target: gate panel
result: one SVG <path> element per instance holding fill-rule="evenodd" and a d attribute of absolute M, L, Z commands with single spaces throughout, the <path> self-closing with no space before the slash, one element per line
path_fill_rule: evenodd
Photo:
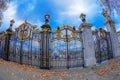
<path fill-rule="evenodd" d="M 5 58 L 5 54 L 4 56 L 5 50 L 4 52 L 5 46 L 5 39 L 6 35 L 5 37 L 5 32 L 0 32 L 0 58 Z"/>
<path fill-rule="evenodd" d="M 83 66 L 83 55 L 84 57 L 82 47 L 82 42 L 78 41 L 80 40 L 73 41 L 75 40 L 72 40 L 69 45 L 70 46 L 69 50 L 70 49 L 69 51 L 70 55 L 70 62 L 69 60 L 70 64 L 70 67 L 78 67 Z"/>
<path fill-rule="evenodd" d="M 29 64 L 29 60 L 30 48 L 30 40 L 28 39 L 23 42 L 22 55 L 22 63 L 25 64 Z"/>
<path fill-rule="evenodd" d="M 20 63 L 20 49 L 21 51 L 20 46 L 21 45 L 19 40 L 17 39 L 15 42 L 15 61 L 19 63 Z"/>
<path fill-rule="evenodd" d="M 76 31 L 74 27 L 64 26 L 62 27 L 58 27 L 58 30 L 56 32 L 52 33 L 52 37 L 51 44 L 52 46 L 51 51 L 52 49 L 51 54 L 51 66 L 53 69 L 57 68 L 61 68 L 59 69 L 64 68 L 62 69 L 68 68 L 79 67 L 83 66 L 83 54 L 82 41 L 82 37 L 81 33 Z"/>
<path fill-rule="evenodd" d="M 0 40 L 0 58 L 4 58 L 4 47 L 5 41 L 4 38 L 1 42 Z"/>
<path fill-rule="evenodd" d="M 111 33 L 107 32 L 107 38 L 108 42 L 107 42 L 109 47 L 108 48 L 108 59 L 114 58 L 113 57 L 112 46 L 111 37 L 110 39 L 110 34 Z"/>
<path fill-rule="evenodd" d="M 16 34 L 12 34 L 10 38 L 9 53 L 9 60 L 11 61 L 15 61 L 15 47 L 16 49 L 15 42 Z"/>
<path fill-rule="evenodd" d="M 107 32 L 104 30 L 100 28 L 98 31 L 94 32 L 93 36 L 94 40 L 95 48 L 95 54 L 97 62 L 99 63 L 108 59 L 112 58 L 113 55 L 112 50 L 110 36 L 109 32 Z"/>
<path fill-rule="evenodd" d="M 57 68 L 66 68 L 67 66 L 67 61 L 66 48 L 66 43 L 64 41 L 60 40 L 59 41 L 57 40 L 55 41 L 54 41 L 51 43 L 52 47 L 51 61 L 51 67 L 56 69 Z"/>
<path fill-rule="evenodd" d="M 32 59 L 31 60 L 32 63 L 31 64 L 36 66 L 40 66 L 40 62 L 41 50 L 40 52 L 41 48 L 40 45 L 40 41 L 41 37 L 40 39 L 41 33 L 33 33 L 32 41 L 31 45 L 32 43 L 31 55 Z"/>

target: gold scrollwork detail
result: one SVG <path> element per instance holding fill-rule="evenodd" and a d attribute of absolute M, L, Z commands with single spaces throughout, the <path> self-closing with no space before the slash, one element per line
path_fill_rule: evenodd
<path fill-rule="evenodd" d="M 34 30 L 31 32 L 35 33 L 39 33 L 43 31 L 41 30 Z"/>
<path fill-rule="evenodd" d="M 64 39 L 64 42 L 70 42 L 70 39 Z"/>
<path fill-rule="evenodd" d="M 38 43 L 42 42 L 40 41 L 42 40 L 38 39 Z"/>
<path fill-rule="evenodd" d="M 12 32 L 8 31 L 5 33 L 10 34 L 15 34 L 17 32 Z"/>
<path fill-rule="evenodd" d="M 101 27 L 100 29 L 100 37 L 104 38 L 105 36 L 104 31 Z"/>
<path fill-rule="evenodd" d="M 5 40 L 6 35 L 5 32 L 0 32 L 0 40 L 1 42 L 4 38 Z"/>
<path fill-rule="evenodd" d="M 24 28 L 20 28 L 18 31 L 18 38 L 22 41 L 23 41 L 30 36 L 30 29 L 25 29 L 25 26 Z"/>
<path fill-rule="evenodd" d="M 76 27 L 73 27 L 72 32 L 72 36 L 75 41 L 77 38 L 77 32 L 75 28 Z"/>
<path fill-rule="evenodd" d="M 68 35 L 63 35 L 64 39 L 64 42 L 70 42 L 70 37 L 72 36 Z"/>
<path fill-rule="evenodd" d="M 46 32 L 50 31 L 50 28 L 46 28 L 46 27 L 42 29 L 42 32 Z"/>
<path fill-rule="evenodd" d="M 56 31 L 56 36 L 59 41 L 61 38 L 61 32 L 59 26 L 58 29 Z"/>

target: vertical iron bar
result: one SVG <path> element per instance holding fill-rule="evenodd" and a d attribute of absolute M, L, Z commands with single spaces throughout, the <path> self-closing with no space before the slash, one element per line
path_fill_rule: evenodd
<path fill-rule="evenodd" d="M 112 47 L 112 43 L 110 35 L 110 32 L 109 35 L 110 47 L 111 54 L 110 57 L 113 58 L 113 54 Z"/>
<path fill-rule="evenodd" d="M 100 43 L 101 39 L 100 38 L 102 37 L 99 37 L 98 42 L 98 46 L 99 58 L 99 62 L 100 64 L 102 62 L 101 57 L 102 59 L 101 53 L 102 55 L 101 50 L 100 44 L 102 43 Z M 98 35 L 98 34 L 97 33 L 97 35 Z"/>
<path fill-rule="evenodd" d="M 46 38 L 45 36 L 46 42 L 46 46 L 45 44 L 46 50 L 45 50 L 46 62 L 46 66 L 49 66 L 47 64 L 47 60 L 48 56 L 47 58 L 48 54 L 48 32 L 46 32 Z"/>
<path fill-rule="evenodd" d="M 30 42 L 30 38 L 28 39 L 29 41 L 28 52 L 27 57 L 26 55 L 27 59 L 27 63 L 28 65 L 32 62 L 30 62 L 30 57 L 29 59 L 30 55 L 30 45 L 31 47 Z M 25 57 L 25 59 L 26 59 L 26 58 Z M 32 65 L 32 64 L 31 63 L 31 65 Z"/>
<path fill-rule="evenodd" d="M 110 54 L 109 51 L 109 43 L 107 38 L 108 36 L 107 32 L 105 32 L 106 37 L 105 41 L 106 39 L 107 45 L 107 59 L 110 59 L 109 54 Z"/>
<path fill-rule="evenodd" d="M 33 43 L 32 38 L 30 38 L 30 53 L 29 54 L 31 55 L 31 59 L 32 59 L 32 41 Z M 33 64 L 32 61 L 31 62 L 31 64 Z"/>
<path fill-rule="evenodd" d="M 16 40 L 17 42 L 16 35 L 14 41 L 15 41 L 14 45 L 15 43 L 14 50 L 15 58 L 15 62 L 17 62 L 16 59 Z"/>
<path fill-rule="evenodd" d="M 107 43 L 108 55 L 108 59 L 112 58 L 111 54 L 113 53 L 109 51 L 111 51 L 110 47 L 111 49 L 111 45 L 110 43 L 109 45 L 109 40 L 110 42 L 111 43 L 110 39 L 108 39 L 109 37 L 108 38 L 109 35 L 110 34 L 106 32 L 106 39 Z"/>
<path fill-rule="evenodd" d="M 13 50 L 13 56 L 14 54 L 13 59 L 14 57 L 13 61 L 15 62 L 15 34 L 13 39 L 14 43 Z"/>
<path fill-rule="evenodd" d="M 8 61 L 9 61 L 9 51 L 10 43 L 9 39 L 10 41 L 10 36 L 12 35 L 8 34 L 7 35 L 7 36 L 5 40 L 5 45 L 7 45 L 3 47 L 5 47 L 5 55 L 4 59 Z"/>
<path fill-rule="evenodd" d="M 22 64 L 22 60 L 23 56 L 22 54 L 23 48 L 23 41 L 20 41 L 20 45 L 21 43 L 20 48 L 20 64 Z"/>
<path fill-rule="evenodd" d="M 0 43 L 0 58 L 2 58 L 2 49 L 1 40 Z"/>
<path fill-rule="evenodd" d="M 83 67 L 85 67 L 84 62 L 85 64 L 84 59 L 84 49 L 83 38 L 82 39 L 82 43 L 81 41 L 82 45 L 82 53 L 83 63 Z M 82 37 L 82 31 L 80 34 L 80 37 Z"/>
<path fill-rule="evenodd" d="M 67 55 L 67 69 L 69 69 L 69 59 L 68 46 L 68 32 L 66 28 L 66 37 L 67 49 L 66 53 Z"/>

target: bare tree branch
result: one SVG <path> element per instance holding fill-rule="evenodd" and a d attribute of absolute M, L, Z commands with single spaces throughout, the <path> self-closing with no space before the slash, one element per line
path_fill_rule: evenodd
<path fill-rule="evenodd" d="M 113 13 L 114 9 L 116 11 L 119 16 L 120 16 L 120 0 L 97 0 L 101 6 L 108 10 L 110 14 Z"/>
<path fill-rule="evenodd" d="M 0 0 L 0 18 L 1 20 L 3 16 L 3 12 L 8 8 L 8 3 L 12 0 Z"/>

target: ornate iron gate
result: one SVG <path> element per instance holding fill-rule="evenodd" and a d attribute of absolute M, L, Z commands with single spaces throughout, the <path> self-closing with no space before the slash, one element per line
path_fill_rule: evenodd
<path fill-rule="evenodd" d="M 34 31 L 32 35 L 32 39 L 31 46 L 32 46 L 30 50 L 31 54 L 30 52 L 30 57 L 32 58 L 30 58 L 32 66 L 33 65 L 40 66 L 41 50 L 41 32 L 39 31 L 40 32 Z"/>
<path fill-rule="evenodd" d="M 95 53 L 97 62 L 99 63 L 105 60 L 112 58 L 113 56 L 111 43 L 110 34 L 111 33 L 107 32 L 101 28 L 97 30 L 93 33 L 95 48 Z"/>
<path fill-rule="evenodd" d="M 5 41 L 5 32 L 1 32 L 0 35 L 0 58 L 4 58 L 4 53 Z"/>
<path fill-rule="evenodd" d="M 9 49 L 9 60 L 12 61 L 20 62 L 18 60 L 20 59 L 17 59 L 18 55 L 18 53 L 16 53 L 16 47 L 18 50 L 19 45 L 16 45 L 17 39 L 16 41 L 17 38 L 15 32 L 13 35 L 12 33 L 10 38 L 9 42 L 10 40 Z"/>
<path fill-rule="evenodd" d="M 81 25 L 79 30 L 76 30 L 75 27 L 72 27 L 67 25 L 60 27 L 57 28 L 57 30 L 51 30 L 51 28 L 49 24 L 49 20 L 50 16 L 51 15 L 47 14 L 43 17 L 45 17 L 45 24 L 44 24 L 41 26 L 42 30 L 36 29 L 34 28 L 37 28 L 33 25 L 32 25 L 26 21 L 13 31 L 12 32 L 12 28 L 14 21 L 15 20 L 11 20 L 10 26 L 7 30 L 6 32 L 0 32 L 0 58 L 2 58 L 8 61 L 8 60 L 17 62 L 21 64 L 26 64 L 38 66 L 42 69 L 59 69 L 63 68 L 63 69 L 67 68 L 67 69 L 75 67 L 79 67 L 84 66 L 84 62 L 86 66 L 95 64 L 95 60 L 92 64 L 91 61 L 92 61 L 94 57 L 93 53 L 94 49 L 92 50 L 91 48 L 91 53 L 90 55 L 89 53 L 90 49 L 91 45 L 93 46 L 93 44 L 90 43 L 93 41 L 89 41 L 87 42 L 88 36 L 85 35 L 89 32 L 91 35 L 90 29 L 92 25 L 87 23 L 86 22 L 86 16 L 85 14 L 81 14 L 80 18 L 81 18 L 83 23 Z M 101 28 L 93 32 L 94 43 L 95 47 L 95 56 L 98 63 L 111 58 L 113 57 L 110 34 L 111 33 L 107 32 Z M 87 31 L 83 34 L 85 45 L 84 43 L 85 49 L 85 53 L 84 55 L 83 48 L 82 31 L 80 30 Z M 88 59 L 91 54 L 92 58 Z M 91 37 L 92 36 L 88 37 L 91 38 Z M 85 55 L 88 54 L 89 54 L 89 55 Z M 83 58 L 85 57 L 86 59 Z M 88 42 L 88 46 L 87 44 Z M 84 61 L 85 59 L 85 63 Z"/>
<path fill-rule="evenodd" d="M 40 46 L 41 32 L 36 30 L 34 32 L 33 27 L 31 24 L 24 22 L 26 23 L 24 23 L 17 28 L 16 27 L 16 32 L 10 32 L 8 33 L 12 36 L 10 36 L 10 40 L 9 49 L 8 48 L 9 52 L 9 60 L 12 61 L 19 62 L 17 63 L 24 64 L 28 64 L 38 66 L 40 66 L 40 57 L 41 53 L 40 52 L 41 48 Z"/>
<path fill-rule="evenodd" d="M 51 44 L 51 68 L 55 69 L 56 68 L 69 68 L 67 69 L 74 67 L 79 67 L 83 66 L 84 62 L 83 61 L 83 54 L 84 56 L 83 51 L 82 37 L 81 33 L 82 35 L 81 31 L 74 30 L 76 29 L 73 27 L 67 26 L 63 26 L 61 27 L 57 27 L 59 28 L 55 31 L 52 31 L 52 37 L 50 43 L 51 41 L 50 45 Z"/>
<path fill-rule="evenodd" d="M 38 66 L 40 66 L 40 68 L 51 69 L 49 68 L 55 69 L 59 69 L 63 68 L 63 69 L 67 68 L 67 69 L 75 67 L 79 67 L 84 66 L 84 59 L 83 46 L 82 35 L 82 31 L 74 29 L 76 28 L 74 27 L 66 26 L 58 27 L 57 30 L 52 30 L 49 28 L 48 30 L 44 24 L 45 27 L 41 30 L 37 30 L 33 29 L 35 27 L 30 24 L 26 22 L 25 22 L 17 28 L 15 32 L 11 32 L 7 31 L 5 34 L 5 32 L 1 32 L 0 35 L 0 57 L 5 59 L 6 60 L 14 61 L 19 63 L 22 64 L 28 64 Z M 95 47 L 95 54 L 97 62 L 99 63 L 105 60 L 109 59 L 113 57 L 111 42 L 110 33 L 100 28 L 100 29 L 97 30 L 93 32 L 93 35 Z"/>

